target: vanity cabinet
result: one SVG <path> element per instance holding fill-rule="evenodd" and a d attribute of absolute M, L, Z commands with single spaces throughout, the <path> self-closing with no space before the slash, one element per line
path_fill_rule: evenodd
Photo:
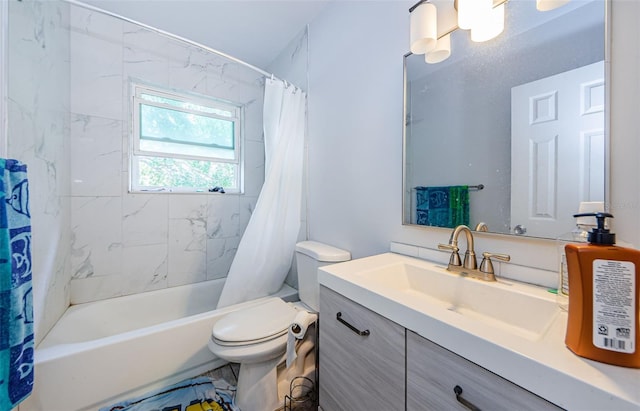
<path fill-rule="evenodd" d="M 403 410 L 405 406 L 405 328 L 385 318 L 321 285 L 320 294 L 319 382 L 319 396 L 320 404 L 324 411 L 340 411 Z"/>
<path fill-rule="evenodd" d="M 514 410 L 525 411 L 562 410 L 553 404 L 530 392 L 430 341 L 407 329 L 406 353 L 407 357 L 407 411 L 430 410 L 476 410 L 509 411 Z"/>
<path fill-rule="evenodd" d="M 324 411 L 357 411 L 384 410 L 393 411 L 456 410 L 527 411 L 562 410 L 555 405 L 511 382 L 481 367 L 321 285 L 320 292 L 319 380 L 320 405 Z"/>

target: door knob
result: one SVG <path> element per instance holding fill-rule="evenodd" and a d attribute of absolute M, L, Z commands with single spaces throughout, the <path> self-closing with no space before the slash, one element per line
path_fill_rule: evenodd
<path fill-rule="evenodd" d="M 519 235 L 524 235 L 527 231 L 526 227 L 525 227 L 522 225 L 519 224 L 514 227 L 514 234 Z"/>

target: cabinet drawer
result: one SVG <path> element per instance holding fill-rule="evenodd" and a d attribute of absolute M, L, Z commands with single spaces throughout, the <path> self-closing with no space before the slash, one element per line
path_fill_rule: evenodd
<path fill-rule="evenodd" d="M 405 329 L 397 324 L 381 316 L 327 288 L 321 287 L 320 293 L 319 378 L 320 404 L 324 411 L 338 411 L 405 410 Z M 358 330 L 369 330 L 369 335 L 360 335 L 336 318 L 337 313 L 342 313 L 342 319 Z"/>
<path fill-rule="evenodd" d="M 453 410 L 468 411 L 470 408 L 457 401 L 454 387 L 461 387 L 462 391 L 461 397 L 483 411 L 515 410 L 522 411 L 561 410 L 557 406 L 495 374 L 453 353 L 410 331 L 407 331 L 407 410 Z"/>

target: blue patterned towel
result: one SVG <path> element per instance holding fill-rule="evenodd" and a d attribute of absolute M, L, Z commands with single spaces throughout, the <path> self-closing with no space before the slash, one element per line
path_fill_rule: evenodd
<path fill-rule="evenodd" d="M 207 377 L 197 377 L 160 389 L 151 392 L 142 396 L 124 401 L 113 405 L 101 408 L 100 411 L 145 411 L 154 410 L 183 411 L 241 411 L 234 404 L 233 398 L 235 391 L 235 387 L 230 386 L 225 380 L 221 379 L 214 380 Z"/>
<path fill-rule="evenodd" d="M 459 225 L 469 225 L 469 193 L 468 186 L 445 186 L 441 187 L 416 187 L 416 210 L 417 224 L 422 225 L 453 228 Z"/>
<path fill-rule="evenodd" d="M 0 182 L 0 362 L 0 410 L 9 410 L 13 408 L 30 394 L 33 386 L 34 370 L 33 362 L 34 350 L 32 295 L 31 234 L 29 206 L 29 195 L 26 165 L 14 160 L 0 159 L 0 169 L 4 173 Z"/>

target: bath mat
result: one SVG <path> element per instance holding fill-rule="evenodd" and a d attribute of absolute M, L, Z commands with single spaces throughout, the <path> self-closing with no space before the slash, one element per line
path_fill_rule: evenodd
<path fill-rule="evenodd" d="M 223 379 L 212 379 L 208 377 L 200 377 L 188 380 L 160 389 L 151 392 L 136 398 L 131 399 L 106 407 L 101 408 L 100 411 L 201 411 L 241 411 L 233 402 L 235 387 L 229 384 Z"/>

